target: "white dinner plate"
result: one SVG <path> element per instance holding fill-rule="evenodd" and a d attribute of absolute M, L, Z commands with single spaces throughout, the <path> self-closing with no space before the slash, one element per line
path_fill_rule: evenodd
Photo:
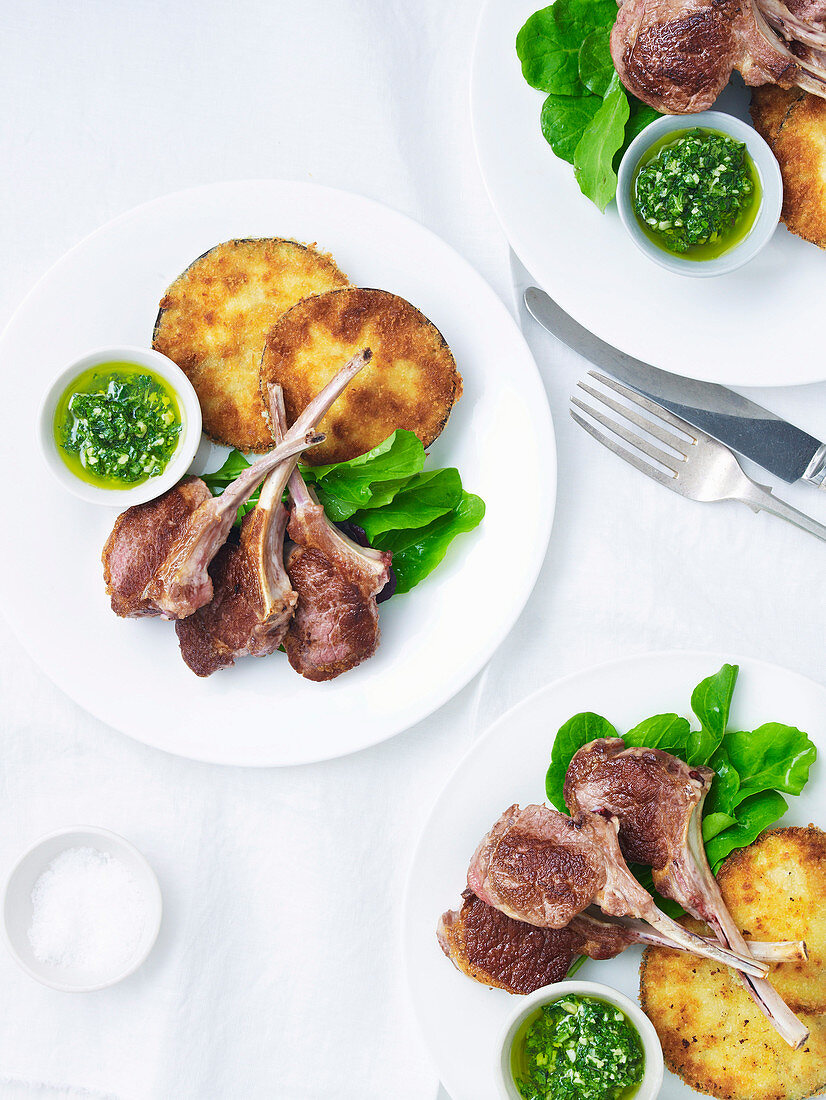
<path fill-rule="evenodd" d="M 539 0 L 488 0 L 480 19 L 472 71 L 471 110 L 477 153 L 491 201 L 514 251 L 543 288 L 580 323 L 612 345 L 644 361 L 684 375 L 736 386 L 777 386 L 826 380 L 826 359 L 822 354 L 822 288 L 826 272 L 826 257 L 820 249 L 793 236 L 782 226 L 757 258 L 737 272 L 703 280 L 673 274 L 655 265 L 637 249 L 621 225 L 614 201 L 603 214 L 579 192 L 571 165 L 556 157 L 540 131 L 540 112 L 545 96 L 525 83 L 515 48 L 516 33 L 531 14 L 545 4 Z M 749 92 L 730 86 L 718 102 L 718 108 L 748 119 Z"/>
<path fill-rule="evenodd" d="M 471 856 L 482 837 L 509 805 L 545 802 L 544 780 L 556 731 L 571 716 L 586 709 L 603 715 L 622 732 L 651 714 L 677 712 L 689 717 L 692 688 L 727 661 L 741 665 L 729 724 L 734 729 L 753 729 L 768 721 L 781 721 L 806 731 L 822 753 L 826 747 L 826 689 L 797 674 L 756 660 L 707 653 L 662 653 L 633 657 L 587 670 L 541 689 L 500 718 L 463 759 L 438 798 L 419 841 L 409 875 L 404 904 L 403 951 L 415 1013 L 441 1079 L 453 1100 L 499 1100 L 493 1072 L 498 1035 L 514 998 L 503 990 L 490 990 L 459 972 L 444 956 L 436 940 L 436 924 L 443 911 L 457 907 Z M 601 962 L 586 960 L 577 977 L 605 983 L 636 999 L 641 948 L 630 948 L 614 959 Z M 789 797 L 790 809 L 783 823 L 826 825 L 826 785 L 819 760 L 801 797 Z M 696 1094 L 666 1070 L 661 1100 L 687 1100 Z"/>
<path fill-rule="evenodd" d="M 430 714 L 463 687 L 483 666 L 515 622 L 533 587 L 547 547 L 554 507 L 556 458 L 549 408 L 534 361 L 513 319 L 483 279 L 448 246 L 418 223 L 365 198 L 299 182 L 257 181 L 212 185 L 168 196 L 131 211 L 97 231 L 62 258 L 27 297 L 0 340 L 0 364 L 13 401 L 4 429 L 5 451 L 15 459 L 5 486 L 7 532 L 0 550 L 3 608 L 24 646 L 59 687 L 96 717 L 148 744 L 188 757 L 221 763 L 265 766 L 305 763 L 349 753 L 386 739 Z M 479 529 L 456 538 L 441 566 L 412 592 L 381 607 L 382 642 L 374 658 L 332 682 L 314 685 L 293 672 L 283 655 L 245 660 L 202 681 L 181 660 L 173 627 L 159 620 L 122 620 L 112 614 L 104 588 L 99 554 L 117 512 L 78 501 L 53 480 L 36 449 L 35 424 L 38 403 L 51 378 L 73 359 L 100 345 L 149 344 L 159 301 L 167 286 L 192 260 L 220 241 L 247 236 L 281 236 L 319 242 L 357 285 L 384 288 L 408 298 L 434 322 L 449 342 L 464 380 L 464 392 L 442 436 L 431 448 L 430 467 L 457 465 L 466 488 L 484 497 L 488 512 Z"/>

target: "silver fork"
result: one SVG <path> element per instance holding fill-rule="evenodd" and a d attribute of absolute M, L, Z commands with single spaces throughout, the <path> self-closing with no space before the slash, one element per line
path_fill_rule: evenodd
<path fill-rule="evenodd" d="M 770 487 L 757 484 L 746 475 L 732 451 L 709 435 L 615 380 L 595 371 L 589 371 L 587 375 L 622 396 L 636 407 L 630 408 L 581 380 L 577 387 L 604 408 L 592 407 L 576 395 L 571 397 L 571 403 L 609 431 L 616 439 L 606 435 L 572 408 L 572 418 L 593 437 L 644 474 L 675 492 L 694 500 L 706 502 L 733 500 L 742 502 L 756 512 L 769 512 L 826 541 L 826 527 L 774 496 Z M 635 426 L 670 449 L 669 453 L 632 431 L 626 424 Z M 616 415 L 619 420 L 613 420 L 604 412 L 605 407 Z M 668 431 L 664 425 L 677 429 L 681 435 Z M 647 462 L 642 456 L 655 461 L 659 466 Z"/>

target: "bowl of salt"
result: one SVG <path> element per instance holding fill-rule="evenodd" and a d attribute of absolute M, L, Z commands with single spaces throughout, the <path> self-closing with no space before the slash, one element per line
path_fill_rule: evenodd
<path fill-rule="evenodd" d="M 62 991 L 87 992 L 111 986 L 130 975 L 143 963 L 155 943 L 161 923 L 162 900 L 157 878 L 143 855 L 125 839 L 103 828 L 76 826 L 50 834 L 37 841 L 17 862 L 7 880 L 4 901 L 4 932 L 9 950 L 20 966 L 31 976 L 46 985 Z"/>

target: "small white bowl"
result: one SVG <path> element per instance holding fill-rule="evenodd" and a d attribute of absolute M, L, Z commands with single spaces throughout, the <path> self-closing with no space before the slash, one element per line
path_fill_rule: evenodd
<path fill-rule="evenodd" d="M 108 830 L 92 826 L 75 826 L 57 831 L 41 838 L 17 861 L 6 882 L 4 898 L 4 930 L 7 946 L 20 967 L 38 981 L 54 989 L 69 992 L 90 992 L 116 984 L 134 972 L 145 961 L 156 941 L 162 918 L 162 898 L 157 878 L 144 856 L 127 840 Z M 118 972 L 102 977 L 98 971 L 88 972 L 78 967 L 61 967 L 39 960 L 34 954 L 28 934 L 32 921 L 32 890 L 37 880 L 55 858 L 69 848 L 90 847 L 115 857 L 125 864 L 140 886 L 146 901 L 146 920 L 141 938 L 132 957 Z"/>
<path fill-rule="evenodd" d="M 542 1005 L 551 1003 L 569 995 L 580 995 L 593 997 L 618 1007 L 638 1030 L 642 1040 L 645 1058 L 644 1076 L 632 1100 L 655 1100 L 660 1091 L 664 1070 L 662 1049 L 653 1025 L 639 1006 L 615 989 L 599 983 L 572 980 L 553 984 L 539 989 L 528 995 L 513 998 L 517 1003 L 507 1017 L 497 1048 L 495 1076 L 502 1100 L 522 1100 L 511 1073 L 511 1044 L 521 1024 Z"/>
<path fill-rule="evenodd" d="M 658 265 L 678 274 L 699 277 L 709 277 L 729 273 L 753 259 L 769 241 L 779 224 L 783 198 L 783 183 L 778 163 L 765 140 L 748 124 L 736 117 L 720 112 L 709 111 L 691 115 L 663 116 L 645 128 L 632 142 L 623 157 L 618 172 L 617 201 L 620 218 L 635 245 Z M 633 190 L 635 174 L 641 160 L 652 144 L 670 133 L 689 130 L 700 127 L 719 131 L 745 144 L 759 177 L 762 191 L 761 204 L 751 229 L 743 240 L 723 255 L 707 260 L 691 260 L 660 248 L 646 234 L 640 225 L 634 209 Z"/>
<path fill-rule="evenodd" d="M 45 395 L 39 412 L 37 429 L 40 448 L 47 465 L 52 473 L 63 486 L 79 498 L 90 503 L 125 508 L 151 500 L 176 484 L 188 471 L 200 443 L 202 426 L 200 405 L 195 390 L 184 372 L 168 357 L 152 349 L 129 346 L 114 346 L 97 349 L 76 360 L 57 375 Z M 54 419 L 58 403 L 72 381 L 88 369 L 109 362 L 125 362 L 149 369 L 162 378 L 174 392 L 179 401 L 182 423 L 178 444 L 162 474 L 151 478 L 131 488 L 105 488 L 84 482 L 73 473 L 61 456 L 54 435 Z"/>

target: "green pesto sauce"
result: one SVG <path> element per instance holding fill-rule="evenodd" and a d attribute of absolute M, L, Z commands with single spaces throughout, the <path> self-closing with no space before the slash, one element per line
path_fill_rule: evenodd
<path fill-rule="evenodd" d="M 638 1031 L 620 1009 L 596 998 L 579 995 L 570 995 L 542 1006 L 521 1025 L 514 1038 L 511 1049 L 511 1070 L 515 1084 L 524 1100 L 628 1100 L 635 1094 L 644 1075 L 644 1050 Z"/>
<path fill-rule="evenodd" d="M 745 145 L 722 133 L 708 129 L 695 129 L 668 134 L 650 147 L 638 166 L 633 183 L 634 208 L 639 223 L 649 238 L 662 249 L 691 260 L 708 260 L 724 254 L 742 241 L 752 228 L 759 210 L 762 196 L 759 176 Z"/>
<path fill-rule="evenodd" d="M 72 381 L 59 400 L 54 417 L 54 436 L 63 459 L 77 477 L 96 486 L 114 489 L 128 489 L 162 473 L 177 447 L 182 427 L 181 413 L 176 396 L 159 376 L 149 369 L 126 362 L 109 362 L 88 369 Z"/>

